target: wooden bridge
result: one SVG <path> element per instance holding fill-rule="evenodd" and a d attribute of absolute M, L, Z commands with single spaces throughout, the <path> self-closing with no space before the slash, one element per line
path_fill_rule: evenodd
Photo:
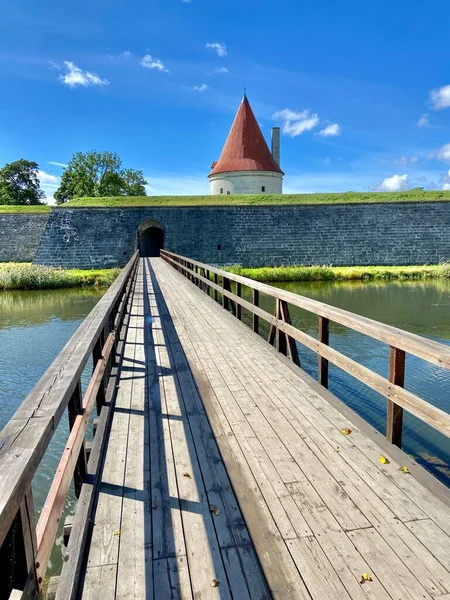
<path fill-rule="evenodd" d="M 58 599 L 263 599 L 414 600 L 450 598 L 450 492 L 401 450 L 402 413 L 405 409 L 449 437 L 450 416 L 404 389 L 405 355 L 411 354 L 446 369 L 450 368 L 450 349 L 445 346 L 304 297 L 249 280 L 165 251 L 159 259 L 139 259 L 137 254 L 93 310 L 0 434 L 0 600 L 39 597 L 43 592 Z M 327 390 L 329 360 L 387 398 L 387 435 L 386 439 Z M 390 367 L 387 380 L 329 346 L 329 321 L 384 342 Z M 71 430 L 61 460 L 36 524 L 31 482 L 59 423 L 67 411 Z M 60 576 L 47 581 L 47 566 L 72 480 L 78 497 L 76 512 L 65 528 L 69 541 Z M 288 317 L 291 304 L 318 315 L 318 340 L 294 327 Z M 318 383 L 301 370 L 298 350 L 304 345 L 318 354 Z M 258 333 L 263 319 L 271 326 L 268 344 Z M 81 377 L 86 368 L 93 370 L 89 385 L 82 391 Z M 260 307 L 262 295 L 274 303 L 273 315 Z M 86 441 L 96 411 L 94 442 Z"/>

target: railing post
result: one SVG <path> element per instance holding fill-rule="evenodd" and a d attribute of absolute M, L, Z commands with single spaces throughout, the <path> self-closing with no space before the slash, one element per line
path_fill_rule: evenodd
<path fill-rule="evenodd" d="M 253 324 L 253 331 L 258 334 L 259 332 L 259 316 L 254 313 L 252 314 Z M 259 307 L 259 290 L 253 289 L 252 290 L 252 294 L 253 304 L 255 307 Z"/>
<path fill-rule="evenodd" d="M 329 365 L 328 360 L 324 358 L 319 354 L 318 359 L 318 381 L 323 387 L 328 388 L 328 375 Z M 329 345 L 329 319 L 321 316 L 319 316 L 319 321 L 318 336 L 319 342 L 324 344 Z"/>
<path fill-rule="evenodd" d="M 208 268 L 205 273 L 206 278 L 208 281 L 209 283 L 210 279 L 210 272 Z M 208 296 L 210 296 L 210 288 L 209 284 L 210 283 L 206 284 L 206 290 L 205 290 Z"/>
<path fill-rule="evenodd" d="M 7 600 L 14 589 L 24 593 L 22 597 L 29 599 L 38 598 L 42 581 L 38 582 L 36 571 L 36 557 L 37 551 L 36 528 L 31 487 L 24 497 L 16 516 L 6 537 L 0 549 L 0 559 L 2 567 L 0 582 L 0 598 Z"/>
<path fill-rule="evenodd" d="M 217 303 L 219 300 L 219 293 L 217 289 L 214 289 L 214 299 Z M 217 273 L 214 273 L 214 282 L 217 286 L 218 284 L 218 277 Z"/>
<path fill-rule="evenodd" d="M 224 291 L 227 290 L 227 287 L 230 287 L 229 282 L 229 281 L 226 277 L 222 276 L 222 305 L 225 310 L 229 310 L 229 300 L 227 296 L 225 295 Z"/>
<path fill-rule="evenodd" d="M 103 348 L 104 342 L 102 333 L 96 343 L 94 347 L 92 355 L 93 357 L 93 371 L 95 370 L 97 363 L 102 357 Z M 97 393 L 96 402 L 97 414 L 100 415 L 101 409 L 105 403 L 106 395 L 106 391 L 104 383 L 104 379 L 103 378 Z"/>
<path fill-rule="evenodd" d="M 87 470 L 87 461 L 85 440 L 83 440 L 74 473 L 74 485 L 76 498 L 79 498 L 82 486 L 86 478 Z M 82 414 L 82 393 L 81 384 L 79 381 L 68 404 L 69 427 L 71 431 L 78 415 Z"/>
<path fill-rule="evenodd" d="M 272 325 L 269 335 L 269 343 L 273 344 L 274 339 L 277 350 L 281 353 L 287 356 L 298 366 L 300 366 L 300 360 L 297 347 L 295 340 L 279 328 Z M 286 301 L 277 298 L 275 308 L 275 317 L 280 321 L 282 321 L 290 325 L 291 321 L 288 305 Z"/>
<path fill-rule="evenodd" d="M 242 307 L 237 301 L 236 303 L 236 316 L 238 320 L 242 320 Z M 236 294 L 238 297 L 242 297 L 242 287 L 241 283 L 238 282 L 236 285 Z"/>
<path fill-rule="evenodd" d="M 387 403 L 387 413 L 386 436 L 391 443 L 401 447 L 402 439 L 403 408 L 399 406 L 394 402 L 388 398 Z M 405 376 L 405 351 L 399 349 L 392 346 L 390 347 L 389 368 L 389 381 L 394 384 L 403 387 Z"/>

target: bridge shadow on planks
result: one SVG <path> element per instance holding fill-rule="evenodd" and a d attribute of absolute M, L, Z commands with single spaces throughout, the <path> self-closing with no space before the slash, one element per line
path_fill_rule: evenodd
<path fill-rule="evenodd" d="M 99 487 L 92 534 L 86 558 L 86 568 L 80 588 L 80 597 L 98 596 L 105 600 L 128 597 L 159 600 L 200 598 L 219 600 L 264 600 L 271 597 L 249 534 L 232 488 L 185 354 L 149 260 L 142 259 L 131 310 L 131 325 L 127 334 L 118 390 Z"/>
<path fill-rule="evenodd" d="M 164 588 L 168 597 L 186 597 L 261 599 L 271 597 L 233 491 L 185 354 L 170 315 L 162 292 L 149 261 L 145 259 L 144 292 L 145 342 L 147 377 L 147 394 L 150 404 L 149 417 L 151 481 L 152 509 L 153 582 L 155 598 L 165 598 Z"/>

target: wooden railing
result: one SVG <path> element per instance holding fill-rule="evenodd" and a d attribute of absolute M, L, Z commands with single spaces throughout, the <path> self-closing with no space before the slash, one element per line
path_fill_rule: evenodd
<path fill-rule="evenodd" d="M 318 380 L 324 387 L 328 388 L 328 363 L 332 363 L 387 398 L 386 438 L 392 443 L 401 447 L 402 437 L 403 408 L 450 438 L 450 415 L 409 391 L 404 389 L 406 352 L 442 368 L 450 369 L 450 348 L 442 344 L 327 304 L 258 282 L 167 251 L 161 251 L 161 257 L 207 293 L 212 293 L 215 300 L 221 300 L 223 307 L 240 319 L 242 308 L 247 309 L 252 315 L 253 330 L 258 333 L 261 318 L 270 324 L 269 343 L 274 343 L 279 351 L 289 357 L 300 367 L 296 341 L 318 354 Z M 389 345 L 389 380 L 329 346 L 329 322 L 337 323 Z M 296 306 L 318 316 L 318 340 L 293 326 L 290 319 L 289 305 Z M 260 307 L 260 293 L 275 299 L 275 314 L 271 314 Z M 242 286 L 251 289 L 252 303 L 242 298 Z M 232 290 L 231 282 L 235 283 L 235 294 Z"/>
<path fill-rule="evenodd" d="M 96 404 L 98 414 L 104 404 L 126 308 L 138 261 L 137 252 L 84 321 L 21 405 L 0 434 L 0 599 L 39 597 L 46 570 L 72 479 L 78 497 L 87 471 L 85 437 L 89 419 Z M 67 408 L 70 431 L 61 459 L 37 524 L 35 520 L 31 485 L 32 480 L 59 423 Z M 91 354 L 93 359 L 93 371 L 86 392 L 82 395 L 81 376 Z"/>

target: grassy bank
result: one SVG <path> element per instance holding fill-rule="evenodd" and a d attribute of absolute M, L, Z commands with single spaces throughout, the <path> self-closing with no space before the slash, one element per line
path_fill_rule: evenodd
<path fill-rule="evenodd" d="M 105 287 L 111 285 L 119 273 L 121 269 L 83 270 L 68 270 L 24 263 L 0 263 L 0 290 L 24 290 L 51 289 L 75 287 Z"/>
<path fill-rule="evenodd" d="M 63 208 L 114 207 L 176 206 L 203 206 L 226 205 L 298 205 L 365 203 L 416 202 L 450 201 L 450 190 L 442 191 L 419 191 L 387 192 L 358 192 L 336 193 L 300 194 L 266 195 L 235 195 L 225 196 L 221 195 L 211 196 L 155 196 L 133 197 L 79 198 L 62 205 Z"/>
<path fill-rule="evenodd" d="M 47 213 L 51 211 L 51 206 L 47 205 L 24 206 L 6 205 L 0 205 L 0 214 L 15 214 L 19 213 L 26 214 L 38 214 Z"/>
<path fill-rule="evenodd" d="M 233 267 L 226 269 L 233 273 L 262 282 L 319 281 L 372 280 L 402 280 L 444 278 L 450 278 L 450 263 L 444 263 L 439 265 L 411 266 L 400 267 L 396 266 L 366 266 L 344 267 L 316 266 L 306 267 L 302 266 L 280 267 L 248 268 Z"/>

